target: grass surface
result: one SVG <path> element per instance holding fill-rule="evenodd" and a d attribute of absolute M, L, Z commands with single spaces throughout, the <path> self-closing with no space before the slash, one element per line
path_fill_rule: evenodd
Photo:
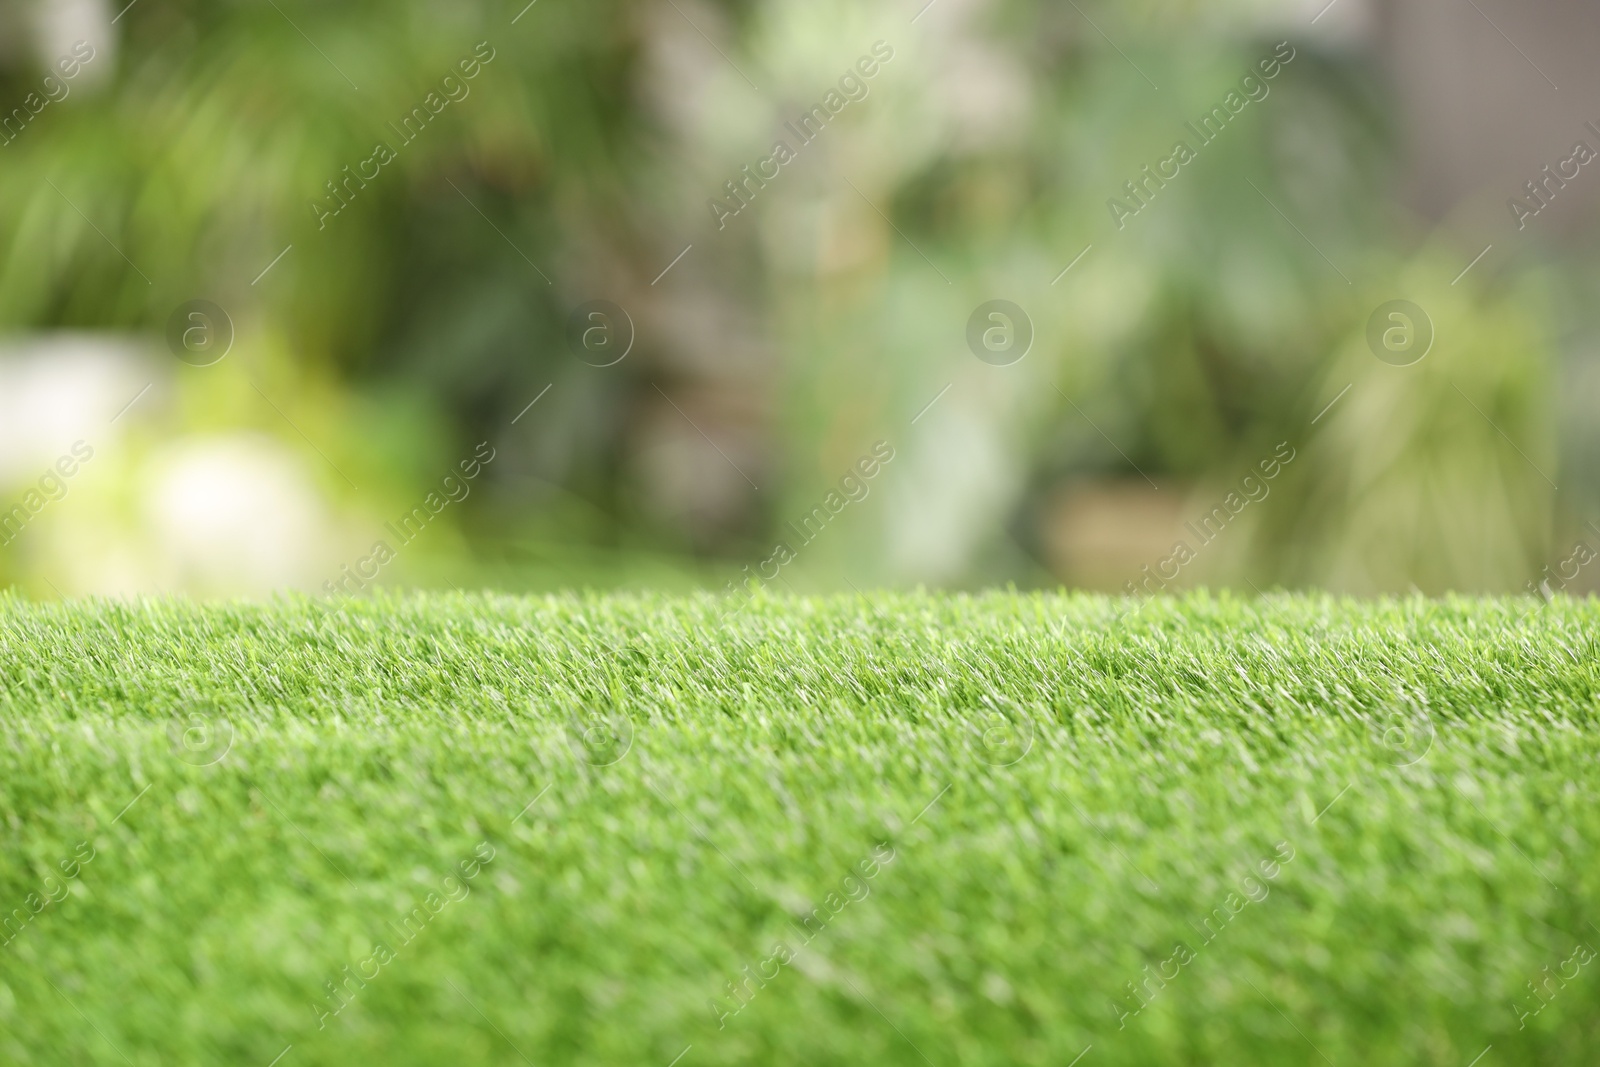
<path fill-rule="evenodd" d="M 1121 622 L 1105 598 L 995 595 L 763 600 L 730 617 L 715 599 L 426 597 L 363 602 L 330 617 L 308 602 L 203 607 L 181 602 L 37 606 L 0 598 L 1 822 L 0 1062 L 24 1064 L 565 1064 L 1007 1064 L 1396 1064 L 1499 1065 L 1596 1063 L 1600 1045 L 1600 781 L 1595 638 L 1600 610 L 1588 602 L 1161 599 Z"/>

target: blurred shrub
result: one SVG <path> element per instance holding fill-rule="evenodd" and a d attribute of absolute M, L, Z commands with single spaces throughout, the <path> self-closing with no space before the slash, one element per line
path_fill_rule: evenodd
<path fill-rule="evenodd" d="M 1521 586 L 1547 538 L 1553 463 L 1548 391 L 1551 357 L 1528 287 L 1486 303 L 1447 284 L 1462 250 L 1429 245 L 1391 200 L 1394 161 L 1381 79 L 1358 51 L 1322 51 L 1285 28 L 1275 4 L 1059 6 L 1036 0 L 936 4 L 924 12 L 818 2 L 321 5 L 282 0 L 272 5 L 141 4 L 84 32 L 107 51 L 103 90 L 76 92 L 0 152 L 0 328 L 160 335 L 174 306 L 201 296 L 228 308 L 239 333 L 232 355 L 216 368 L 180 368 L 164 439 L 251 427 L 299 456 L 341 545 L 409 501 L 483 438 L 504 449 L 489 484 L 397 578 L 511 584 L 713 581 L 755 559 L 877 438 L 898 449 L 894 472 L 785 575 L 800 583 L 1053 581 L 1044 498 L 1071 480 L 1149 481 L 1198 505 L 1282 439 L 1305 443 L 1307 462 L 1194 572 L 1209 581 L 1313 582 L 1354 589 Z M 1119 230 L 1106 205 L 1288 36 L 1297 57 L 1247 111 Z M 852 103 L 721 230 L 707 204 L 881 40 L 894 54 Z M 1395 294 L 1425 303 L 1438 321 L 1438 350 L 1404 377 L 1363 351 L 1366 315 Z M 599 297 L 627 308 L 638 334 L 627 361 L 603 370 L 577 360 L 562 336 L 571 309 Z M 1026 308 L 1037 339 L 1023 362 L 1000 369 L 974 360 L 962 340 L 972 309 L 998 296 Z M 0 93 L 20 101 L 50 57 L 10 54 Z M 448 98 L 447 74 L 465 86 L 409 141 L 395 127 L 431 93 Z M 342 187 L 349 205 L 330 217 L 330 187 L 373 158 L 380 141 L 394 152 L 373 177 Z M 1354 391 L 1314 428 L 1309 419 L 1346 381 Z M 476 52 L 493 56 L 468 80 L 459 64 Z"/>

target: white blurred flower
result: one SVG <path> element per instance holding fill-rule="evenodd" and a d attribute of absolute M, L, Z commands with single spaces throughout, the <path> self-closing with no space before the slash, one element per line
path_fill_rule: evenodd
<path fill-rule="evenodd" d="M 145 466 L 143 520 L 168 582 L 189 590 L 263 592 L 288 586 L 310 587 L 327 564 L 330 525 L 325 506 L 304 464 L 288 447 L 265 435 L 241 433 L 183 439 L 158 452 Z"/>
<path fill-rule="evenodd" d="M 31 481 L 69 449 L 73 441 L 83 439 L 98 447 L 112 436 L 116 428 L 110 421 L 155 377 L 135 342 L 120 337 L 86 334 L 59 334 L 16 341 L 0 346 L 0 487 L 10 488 Z M 140 402 L 147 405 L 153 398 L 147 393 Z"/>
<path fill-rule="evenodd" d="M 117 34 L 112 22 L 115 15 L 108 0 L 51 0 L 35 4 L 34 19 L 36 47 L 40 64 L 52 68 L 59 58 L 69 55 L 77 42 L 83 41 L 93 45 L 95 59 L 81 66 L 80 73 L 72 80 L 73 88 L 102 84 L 112 75 Z M 119 0 L 118 9 L 123 9 L 128 0 Z"/>

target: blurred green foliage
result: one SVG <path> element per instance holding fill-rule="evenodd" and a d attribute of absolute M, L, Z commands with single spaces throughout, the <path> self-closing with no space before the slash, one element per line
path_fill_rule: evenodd
<path fill-rule="evenodd" d="M 239 334 L 231 359 L 204 373 L 180 366 L 160 437 L 252 425 L 296 449 L 351 529 L 404 509 L 477 441 L 492 437 L 505 452 L 489 487 L 448 523 L 458 532 L 404 561 L 410 581 L 546 585 L 716 582 L 756 558 L 878 438 L 903 456 L 872 505 L 820 538 L 784 580 L 804 584 L 1073 580 L 1049 560 L 1048 492 L 1074 480 L 1153 482 L 1189 513 L 1285 439 L 1306 451 L 1291 480 L 1195 571 L 1203 581 L 1313 583 L 1348 589 L 1518 588 L 1542 563 L 1552 524 L 1553 484 L 1531 470 L 1555 455 L 1550 343 L 1532 283 L 1481 299 L 1489 271 L 1449 287 L 1468 250 L 1412 220 L 1393 198 L 1397 153 L 1381 71 L 1360 50 L 1317 46 L 1264 3 L 1055 5 L 1029 0 L 866 9 L 840 2 L 688 3 L 224 4 L 143 2 L 109 26 L 102 86 L 76 90 L 0 151 L 0 328 L 160 333 L 175 306 L 201 296 L 228 308 Z M 706 205 L 878 40 L 894 49 L 869 88 L 721 230 Z M 1255 102 L 1122 229 L 1106 205 L 1286 36 L 1298 54 Z M 1441 339 L 1430 359 L 1404 371 L 1375 362 L 1361 339 L 1371 309 L 1401 294 L 1431 309 Z M 1027 309 L 1038 338 L 1025 361 L 1004 369 L 973 360 L 962 338 L 972 308 L 999 296 Z M 638 332 L 628 360 L 603 370 L 577 360 L 562 336 L 571 309 L 597 297 L 626 307 Z M 392 129 L 483 41 L 494 56 L 410 144 Z M 396 153 L 336 217 L 311 207 L 381 142 Z M 23 100 L 49 58 L 16 49 L 0 83 L 4 100 Z M 1326 419 L 1310 422 L 1346 383 L 1357 387 Z"/>

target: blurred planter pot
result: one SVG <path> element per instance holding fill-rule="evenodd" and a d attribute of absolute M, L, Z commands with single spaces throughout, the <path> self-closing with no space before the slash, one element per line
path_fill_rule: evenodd
<path fill-rule="evenodd" d="M 1139 576 L 1143 567 L 1167 557 L 1183 535 L 1183 503 L 1187 498 L 1186 490 L 1157 490 L 1142 482 L 1106 481 L 1069 483 L 1052 492 L 1044 508 L 1040 538 L 1046 560 L 1055 576 L 1068 585 L 1106 591 L 1120 591 L 1125 583 Z"/>

